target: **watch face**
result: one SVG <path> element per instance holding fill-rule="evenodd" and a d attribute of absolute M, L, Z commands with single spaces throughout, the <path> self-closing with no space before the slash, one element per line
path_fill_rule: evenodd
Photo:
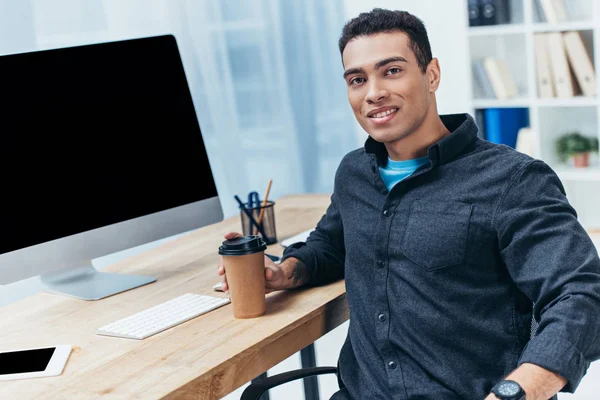
<path fill-rule="evenodd" d="M 516 383 L 512 382 L 504 382 L 499 385 L 498 390 L 499 394 L 503 396 L 513 396 L 519 393 L 519 387 Z"/>

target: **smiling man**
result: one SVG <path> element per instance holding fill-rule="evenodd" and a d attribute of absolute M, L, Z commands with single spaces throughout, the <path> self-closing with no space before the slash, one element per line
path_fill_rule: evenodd
<path fill-rule="evenodd" d="M 333 399 L 400 399 L 404 400 L 505 399 L 547 400 L 560 391 L 574 392 L 592 361 L 600 357 L 600 262 L 597 251 L 567 199 L 562 184 L 549 165 L 507 147 L 479 139 L 477 126 L 470 114 L 438 115 L 435 95 L 441 80 L 440 63 L 432 55 L 426 31 L 420 19 L 406 12 L 375 9 L 346 23 L 339 42 L 349 101 L 357 120 L 370 136 L 363 147 L 348 154 L 338 167 L 330 207 L 306 242 L 288 247 L 279 266 L 266 259 L 265 284 L 268 291 L 323 284 L 345 277 L 350 316 L 349 332 L 338 362 L 340 390 Z M 539 325 L 532 336 L 532 318 Z M 240 234 L 228 233 L 226 239 Z"/>

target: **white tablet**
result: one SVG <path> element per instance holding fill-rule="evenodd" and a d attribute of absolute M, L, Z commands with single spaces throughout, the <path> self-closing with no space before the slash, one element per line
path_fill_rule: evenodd
<path fill-rule="evenodd" d="M 21 349 L 0 352 L 0 381 L 16 380 L 60 375 L 62 372 L 72 349 L 72 345 L 59 345 L 57 346 Z"/>

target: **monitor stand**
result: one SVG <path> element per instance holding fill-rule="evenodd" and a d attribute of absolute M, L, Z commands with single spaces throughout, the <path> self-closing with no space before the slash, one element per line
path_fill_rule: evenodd
<path fill-rule="evenodd" d="M 89 266 L 59 271 L 54 273 L 46 274 L 41 276 L 41 280 L 45 285 L 48 292 L 64 295 L 84 300 L 97 300 L 122 292 L 156 281 L 156 277 L 100 272 L 90 264 Z"/>

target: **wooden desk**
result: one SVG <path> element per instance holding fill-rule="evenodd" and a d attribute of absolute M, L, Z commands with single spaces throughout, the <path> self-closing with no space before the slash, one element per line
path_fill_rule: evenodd
<path fill-rule="evenodd" d="M 218 258 L 217 249 L 227 231 L 241 231 L 241 222 L 238 216 L 204 228 L 106 268 L 106 271 L 156 276 L 157 282 L 97 301 L 89 302 L 43 292 L 4 307 L 0 309 L 0 350 L 61 344 L 72 344 L 74 349 L 61 376 L 0 383 L 0 399 L 77 399 L 81 398 L 212 399 L 221 398 L 308 345 L 349 318 L 343 280 L 324 287 L 272 293 L 267 296 L 267 314 L 257 319 L 237 320 L 232 317 L 231 304 L 141 341 L 101 336 L 95 333 L 96 328 L 187 292 L 225 296 L 211 290 L 219 278 L 216 273 Z M 276 222 L 279 241 L 315 226 L 329 204 L 329 195 L 299 195 L 279 199 L 276 203 Z M 281 254 L 283 249 L 277 244 L 269 247 L 269 253 Z"/>

